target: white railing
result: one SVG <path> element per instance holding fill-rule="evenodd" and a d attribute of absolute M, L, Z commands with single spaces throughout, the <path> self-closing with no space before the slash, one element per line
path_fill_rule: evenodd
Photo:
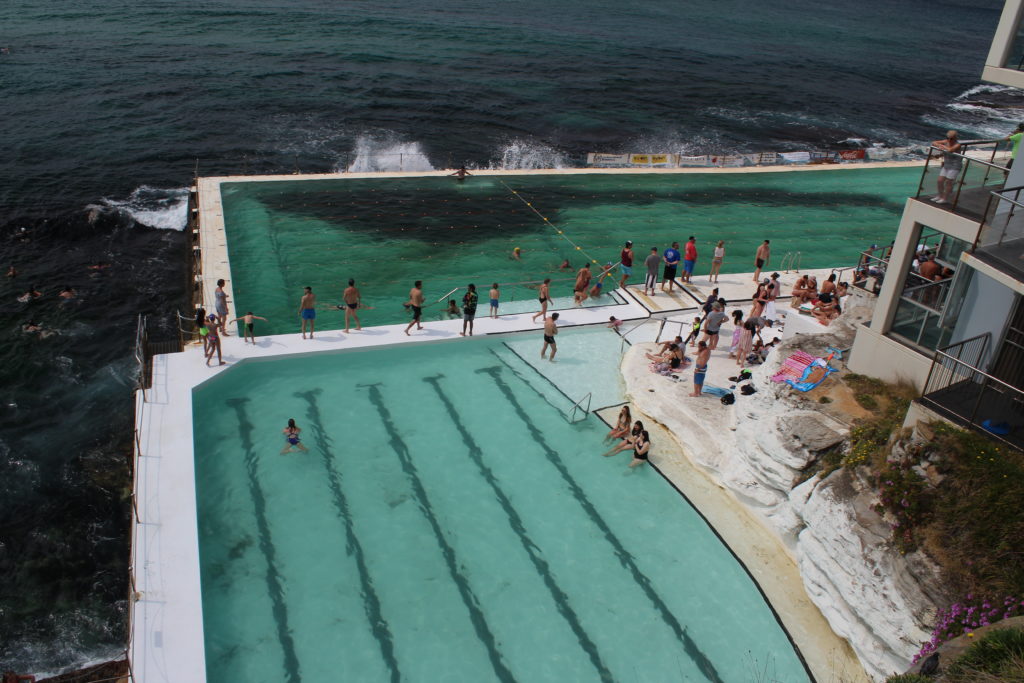
<path fill-rule="evenodd" d="M 576 422 L 575 417 L 577 410 L 583 410 L 583 420 L 590 412 L 592 394 L 588 392 L 587 394 L 574 403 L 571 409 L 569 417 L 569 422 L 572 423 Z M 586 403 L 586 408 L 581 407 L 584 400 Z"/>

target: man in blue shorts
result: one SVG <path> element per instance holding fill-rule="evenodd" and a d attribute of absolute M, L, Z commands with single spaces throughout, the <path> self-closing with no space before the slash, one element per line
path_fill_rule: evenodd
<path fill-rule="evenodd" d="M 669 249 L 665 250 L 663 257 L 665 264 L 663 275 L 663 279 L 660 290 L 665 291 L 665 283 L 667 282 L 669 286 L 668 292 L 672 292 L 674 285 L 674 278 L 676 277 L 678 265 L 680 260 L 679 243 L 674 241 Z"/>
<path fill-rule="evenodd" d="M 684 250 L 683 267 L 684 265 L 683 282 L 690 283 L 692 279 L 692 275 L 697 257 L 697 249 L 695 243 L 695 237 L 690 236 L 686 244 Z"/>
<path fill-rule="evenodd" d="M 315 296 L 312 292 L 311 287 L 304 287 L 304 293 L 300 302 L 299 314 L 302 321 L 301 326 L 302 338 L 306 340 L 306 332 L 307 320 L 309 324 L 309 338 L 312 339 L 314 334 L 316 310 Z"/>
<path fill-rule="evenodd" d="M 620 288 L 625 288 L 626 283 L 632 272 L 633 258 L 632 241 L 626 241 L 624 247 L 621 251 L 620 256 L 620 267 L 622 276 L 619 284 Z"/>

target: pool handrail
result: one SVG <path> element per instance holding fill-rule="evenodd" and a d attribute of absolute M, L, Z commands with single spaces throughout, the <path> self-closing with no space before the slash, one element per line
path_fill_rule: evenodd
<path fill-rule="evenodd" d="M 588 392 L 585 396 L 582 397 L 574 403 L 571 409 L 569 417 L 569 421 L 571 424 L 575 422 L 575 416 L 577 409 L 583 410 L 584 418 L 590 413 L 592 392 Z M 587 403 L 586 409 L 582 408 L 582 404 L 585 399 Z"/>

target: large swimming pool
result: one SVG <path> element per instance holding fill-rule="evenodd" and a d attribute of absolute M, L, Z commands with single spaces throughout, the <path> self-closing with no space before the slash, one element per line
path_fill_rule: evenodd
<path fill-rule="evenodd" d="M 802 662 L 754 582 L 696 512 L 651 467 L 627 470 L 628 455 L 600 458 L 606 426 L 593 414 L 572 423 L 572 403 L 586 391 L 596 407 L 621 396 L 614 360 L 622 341 L 608 330 L 563 330 L 558 373 L 542 375 L 537 335 L 477 339 L 243 363 L 196 389 L 193 396 L 201 571 L 207 672 L 209 681 L 654 681 L 808 681 Z M 286 419 L 296 418 L 309 453 L 280 455 Z"/>
<path fill-rule="evenodd" d="M 558 308 L 571 305 L 572 273 L 558 270 L 566 258 L 576 270 L 585 258 L 562 236 L 567 236 L 600 263 L 616 262 L 624 240 L 634 240 L 638 263 L 656 246 L 660 249 L 694 235 L 700 248 L 696 274 L 707 274 L 712 250 L 719 239 L 727 243 L 723 272 L 750 272 L 757 245 L 770 238 L 774 255 L 770 266 L 777 268 L 786 252 L 801 251 L 803 268 L 855 264 L 859 253 L 871 244 L 888 242 L 894 235 L 905 200 L 918 186 L 920 167 L 760 173 L 652 174 L 601 174 L 473 176 L 462 182 L 443 177 L 320 180 L 223 183 L 221 189 L 237 309 L 270 318 L 261 331 L 275 333 L 295 331 L 302 287 L 311 285 L 322 303 L 337 302 L 348 279 L 354 277 L 372 309 L 361 315 L 371 325 L 405 322 L 410 318 L 401 306 L 414 280 L 422 279 L 430 302 L 472 281 L 479 288 L 484 309 L 490 284 L 553 279 Z M 510 284 L 502 287 L 503 310 L 509 312 L 536 309 L 536 289 Z M 335 329 L 341 325 L 340 314 L 322 311 L 317 326 Z M 440 304 L 427 310 L 428 320 L 442 315 Z M 524 198 L 551 222 L 547 225 L 523 202 Z M 522 251 L 521 261 L 510 258 L 517 245 Z M 631 280 L 640 283 L 641 266 Z"/>

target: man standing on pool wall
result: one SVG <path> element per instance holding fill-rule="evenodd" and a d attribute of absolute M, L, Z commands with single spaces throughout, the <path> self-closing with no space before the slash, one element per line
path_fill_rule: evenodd
<path fill-rule="evenodd" d="M 227 303 L 227 295 L 223 288 L 225 285 L 225 279 L 218 279 L 215 291 L 215 309 L 217 316 L 217 324 L 223 336 L 228 336 L 226 328 L 228 312 Z"/>
<path fill-rule="evenodd" d="M 345 307 L 344 311 L 345 315 L 345 325 L 344 332 L 349 333 L 350 317 L 354 317 L 357 326 L 356 329 L 361 331 L 361 324 L 358 317 L 357 311 L 361 302 L 361 295 L 358 289 L 356 288 L 354 279 L 348 279 L 348 286 L 343 293 L 343 300 Z"/>
<path fill-rule="evenodd" d="M 557 351 L 557 345 L 555 339 L 557 332 L 556 322 L 559 317 L 559 313 L 553 312 L 550 317 L 545 318 L 544 331 L 544 342 L 541 353 L 541 358 L 544 359 L 549 345 L 551 349 L 550 361 L 555 363 L 555 355 Z"/>
<path fill-rule="evenodd" d="M 478 303 L 478 295 L 476 291 L 475 284 L 468 284 L 467 291 L 463 298 L 463 329 L 459 336 L 466 336 L 468 327 L 468 335 L 473 336 L 473 324 Z"/>
<path fill-rule="evenodd" d="M 680 258 L 679 246 L 678 242 L 673 242 L 670 248 L 666 249 L 664 253 L 664 260 L 665 264 L 662 283 L 661 290 L 665 292 L 665 283 L 667 282 L 669 286 L 668 292 L 671 293 L 674 287 L 674 283 Z"/>
<path fill-rule="evenodd" d="M 697 250 L 694 236 L 690 236 L 684 248 L 684 258 L 683 263 L 684 267 L 683 280 L 686 283 L 691 283 L 693 272 L 697 258 Z"/>
<path fill-rule="evenodd" d="M 633 261 L 632 241 L 626 241 L 624 247 L 621 251 L 620 256 L 620 267 L 622 274 L 619 285 L 620 288 L 625 288 L 627 280 L 631 276 Z"/>
<path fill-rule="evenodd" d="M 306 340 L 306 328 L 307 320 L 309 323 L 309 338 L 312 339 L 314 334 L 316 309 L 315 296 L 312 292 L 311 287 L 304 287 L 304 293 L 300 302 L 299 314 L 302 321 L 301 326 L 302 338 Z"/>
<path fill-rule="evenodd" d="M 421 321 L 424 298 L 422 290 L 422 281 L 416 280 L 409 294 L 409 300 L 403 305 L 411 309 L 413 314 L 413 319 L 405 329 L 405 334 L 409 336 L 409 331 L 415 324 L 418 331 L 423 329 L 419 321 Z"/>
<path fill-rule="evenodd" d="M 755 270 L 753 278 L 753 282 L 758 284 L 762 268 L 767 265 L 770 259 L 770 253 L 769 240 L 766 239 L 758 248 L 755 255 Z"/>
<path fill-rule="evenodd" d="M 652 296 L 655 294 L 655 287 L 657 282 L 658 270 L 660 264 L 662 260 L 659 255 L 657 247 L 652 247 L 650 255 L 648 255 L 644 262 L 646 269 L 645 283 L 643 293 Z"/>

